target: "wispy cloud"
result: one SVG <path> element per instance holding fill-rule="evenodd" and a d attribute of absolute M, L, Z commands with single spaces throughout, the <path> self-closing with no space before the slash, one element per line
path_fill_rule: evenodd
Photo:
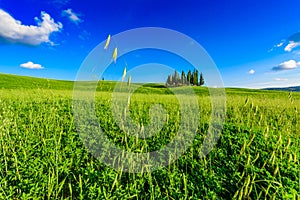
<path fill-rule="evenodd" d="M 277 47 L 281 47 L 284 43 L 284 41 L 281 42 L 274 46 Z"/>
<path fill-rule="evenodd" d="M 288 52 L 290 52 L 295 48 L 299 46 L 300 46 L 300 42 L 298 42 L 290 41 L 287 46 L 286 46 L 284 50 Z"/>
<path fill-rule="evenodd" d="M 34 62 L 29 61 L 26 63 L 24 63 L 20 65 L 20 67 L 30 69 L 43 69 L 44 67 L 42 65 L 33 63 Z"/>
<path fill-rule="evenodd" d="M 68 19 L 72 22 L 76 24 L 78 24 L 82 22 L 83 22 L 83 20 L 79 18 L 79 14 L 75 13 L 72 9 L 69 8 L 69 9 L 62 11 L 62 15 L 68 17 Z"/>
<path fill-rule="evenodd" d="M 295 60 L 290 60 L 279 64 L 278 66 L 275 66 L 271 69 L 274 71 L 278 71 L 289 70 L 295 69 L 300 66 L 300 62 L 296 62 Z"/>
<path fill-rule="evenodd" d="M 288 81 L 288 79 L 286 78 L 276 78 L 273 80 L 278 81 Z"/>
<path fill-rule="evenodd" d="M 286 45 L 284 50 L 288 52 L 290 52 L 297 47 L 299 47 L 300 45 L 300 32 L 294 34 L 288 38 L 289 43 Z"/>
<path fill-rule="evenodd" d="M 268 52 L 271 52 L 277 48 L 279 48 L 283 46 L 285 42 L 285 40 L 282 40 L 281 42 L 274 45 Z"/>
<path fill-rule="evenodd" d="M 255 74 L 255 70 L 252 69 L 247 72 L 252 75 Z"/>
<path fill-rule="evenodd" d="M 51 16 L 45 12 L 41 12 L 41 20 L 36 17 L 35 20 L 38 26 L 30 25 L 31 26 L 26 25 L 22 25 L 22 22 L 13 18 L 10 14 L 1 9 L 0 10 L 0 37 L 6 41 L 14 43 L 18 43 L 30 45 L 39 45 L 42 43 L 48 43 L 52 45 L 55 44 L 48 38 L 53 32 L 57 32 L 61 30 L 63 26 L 60 22 L 55 23 Z"/>

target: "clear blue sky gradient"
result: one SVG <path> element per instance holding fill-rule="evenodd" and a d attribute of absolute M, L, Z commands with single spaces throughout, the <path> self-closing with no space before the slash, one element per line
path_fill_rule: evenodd
<path fill-rule="evenodd" d="M 247 87 L 251 88 L 274 87 L 281 87 L 295 85 L 300 85 L 300 67 L 296 66 L 291 68 L 287 67 L 277 68 L 281 63 L 292 60 L 300 62 L 300 48 L 294 48 L 290 51 L 284 51 L 285 47 L 291 42 L 289 38 L 300 31 L 300 0 L 284 1 L 275 1 L 267 0 L 263 1 L 211 0 L 192 0 L 180 1 L 158 0 L 130 0 L 126 1 L 118 0 L 110 1 L 88 0 L 83 1 L 67 0 L 40 1 L 36 0 L 0 0 L 0 8 L 25 25 L 32 25 L 36 26 L 35 17 L 40 17 L 42 11 L 48 13 L 55 21 L 63 24 L 61 31 L 52 33 L 49 38 L 57 45 L 52 46 L 45 43 L 34 46 L 8 42 L 0 36 L 0 72 L 5 73 L 60 79 L 75 80 L 77 72 L 83 61 L 92 49 L 107 38 L 108 33 L 113 35 L 129 29 L 141 27 L 162 27 L 172 29 L 183 33 L 194 39 L 203 46 L 215 62 L 218 67 L 226 87 Z M 81 19 L 81 23 L 74 23 L 61 13 L 70 8 Z M 45 69 L 22 69 L 19 65 L 29 61 L 42 65 Z M 116 79 L 122 75 L 122 70 L 114 70 L 113 66 L 106 73 L 107 79 Z M 143 59 L 147 52 L 140 52 L 135 56 L 130 57 L 139 59 L 138 64 L 145 64 L 151 60 Z M 279 48 L 275 46 L 283 42 Z M 251 69 L 255 73 L 249 73 Z"/>

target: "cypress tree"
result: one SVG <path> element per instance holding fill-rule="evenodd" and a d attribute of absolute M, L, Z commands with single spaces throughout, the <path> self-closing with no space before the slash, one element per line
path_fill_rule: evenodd
<path fill-rule="evenodd" d="M 188 85 L 191 84 L 192 78 L 192 74 L 190 70 L 189 70 L 187 74 L 187 83 Z"/>
<path fill-rule="evenodd" d="M 193 77 L 193 84 L 197 86 L 198 84 L 199 77 L 198 70 L 194 70 Z"/>
<path fill-rule="evenodd" d="M 184 71 L 182 69 L 181 77 L 181 81 L 182 85 L 185 85 L 186 83 L 186 76 Z"/>
<path fill-rule="evenodd" d="M 204 79 L 203 73 L 201 71 L 200 77 L 200 81 L 199 85 L 201 86 L 204 85 L 205 82 Z"/>

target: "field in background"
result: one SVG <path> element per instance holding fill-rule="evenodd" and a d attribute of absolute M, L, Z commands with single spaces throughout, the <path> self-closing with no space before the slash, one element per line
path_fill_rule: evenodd
<path fill-rule="evenodd" d="M 168 166 L 156 171 L 135 174 L 131 173 L 119 172 L 102 164 L 86 150 L 76 131 L 72 110 L 73 83 L 68 81 L 59 81 L 7 75 L 0 75 L 0 199 L 145 199 L 226 199 L 230 198 L 245 199 L 271 198 L 276 199 L 296 199 L 300 197 L 300 93 L 238 89 L 226 89 L 227 101 L 227 110 L 225 123 L 221 137 L 214 149 L 205 157 L 200 159 L 198 155 L 208 126 L 211 109 L 208 90 L 204 87 L 193 87 L 197 95 L 200 106 L 200 121 L 196 137 L 193 144 L 183 156 Z M 115 82 L 100 81 L 97 89 L 96 100 L 96 109 L 101 126 L 112 142 L 127 150 L 158 149 L 169 142 L 176 133 L 179 125 L 178 103 L 174 97 L 168 89 L 155 84 L 149 84 L 142 87 L 134 93 L 131 102 L 131 117 L 137 122 L 147 123 L 149 119 L 147 107 L 158 101 L 165 107 L 169 115 L 169 120 L 158 135 L 151 138 L 145 143 L 124 133 L 115 123 L 110 111 L 111 95 Z"/>

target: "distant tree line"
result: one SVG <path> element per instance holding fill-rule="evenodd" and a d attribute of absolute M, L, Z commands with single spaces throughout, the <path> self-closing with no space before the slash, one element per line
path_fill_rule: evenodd
<path fill-rule="evenodd" d="M 169 75 L 166 82 L 166 86 L 180 86 L 191 85 L 200 86 L 204 85 L 205 81 L 204 82 L 204 77 L 202 71 L 200 74 L 200 79 L 198 70 L 194 70 L 193 73 L 190 69 L 187 73 L 187 74 L 183 71 L 181 72 L 181 76 L 175 69 L 175 72 L 171 75 Z"/>

